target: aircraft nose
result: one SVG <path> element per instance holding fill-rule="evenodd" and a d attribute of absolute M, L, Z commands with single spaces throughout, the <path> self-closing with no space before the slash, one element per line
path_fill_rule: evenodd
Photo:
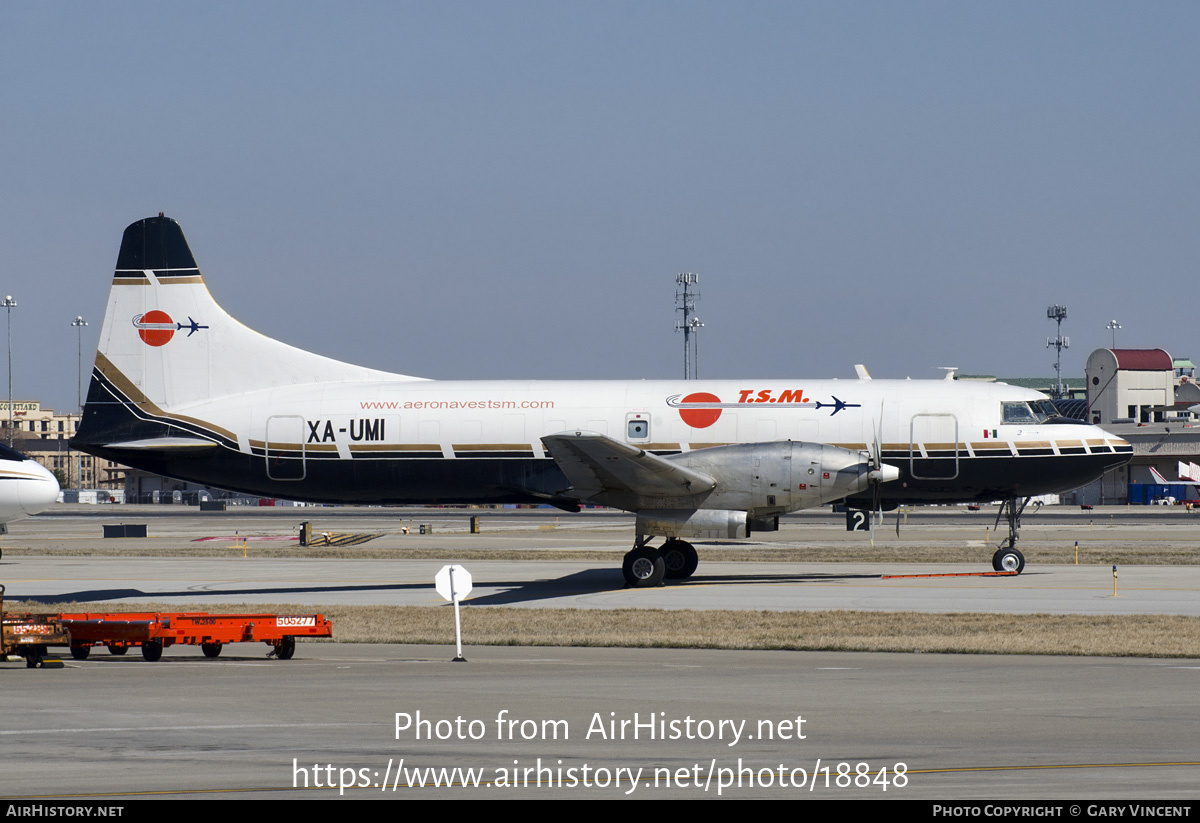
<path fill-rule="evenodd" d="M 31 476 L 27 479 L 19 481 L 19 497 L 21 508 L 26 514 L 33 515 L 41 512 L 57 501 L 60 489 L 58 482 L 50 472 L 32 460 L 27 460 L 24 464 L 30 471 Z"/>

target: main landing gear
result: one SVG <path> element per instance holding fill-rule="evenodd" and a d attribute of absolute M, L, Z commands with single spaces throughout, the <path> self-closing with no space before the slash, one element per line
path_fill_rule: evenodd
<path fill-rule="evenodd" d="M 1009 535 L 992 557 L 993 570 L 1019 573 L 1025 568 L 1025 559 L 1020 551 L 1016 548 L 1019 532 L 1021 515 L 1029 502 L 1030 498 L 1025 498 L 1018 504 L 1017 498 L 1007 498 L 1003 502 L 997 516 L 997 528 L 1001 517 L 1006 517 Z"/>
<path fill-rule="evenodd" d="M 691 544 L 677 538 L 669 538 L 658 550 L 647 545 L 644 537 L 639 537 L 637 545 L 625 555 L 622 568 L 627 585 L 634 588 L 654 587 L 661 585 L 664 579 L 686 579 L 694 573 L 698 565 L 698 554 Z"/>

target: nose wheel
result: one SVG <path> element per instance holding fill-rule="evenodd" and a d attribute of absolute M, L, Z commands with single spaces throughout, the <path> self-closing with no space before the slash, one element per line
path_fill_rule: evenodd
<path fill-rule="evenodd" d="M 1021 552 L 1014 548 L 1002 548 L 994 554 L 992 561 L 993 567 L 995 571 L 1010 572 L 1015 572 L 1019 574 L 1024 568 L 1025 564 L 1025 560 Z"/>

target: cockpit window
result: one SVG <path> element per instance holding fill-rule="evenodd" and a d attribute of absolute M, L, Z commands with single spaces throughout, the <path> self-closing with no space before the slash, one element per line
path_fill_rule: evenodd
<path fill-rule="evenodd" d="M 1039 422 L 1027 403 L 1023 402 L 1010 402 L 1002 402 L 1002 422 L 1005 424 L 1031 424 Z"/>
<path fill-rule="evenodd" d="M 1051 400 L 1045 399 L 1045 400 L 1032 401 L 1031 405 L 1035 414 L 1040 422 L 1044 422 L 1049 419 L 1062 416 Z"/>
<path fill-rule="evenodd" d="M 0 460 L 21 462 L 27 459 L 27 457 L 18 451 L 1 443 L 0 444 Z"/>

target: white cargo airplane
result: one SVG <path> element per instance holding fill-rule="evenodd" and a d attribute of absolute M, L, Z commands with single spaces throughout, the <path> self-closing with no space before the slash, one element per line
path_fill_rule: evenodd
<path fill-rule="evenodd" d="M 8 522 L 42 512 L 57 500 L 60 488 L 53 474 L 36 462 L 13 448 L 0 444 L 0 534 L 6 534 Z"/>
<path fill-rule="evenodd" d="M 161 215 L 133 223 L 124 233 L 88 396 L 74 448 L 151 472 L 246 493 L 325 503 L 424 504 L 547 503 L 574 512 L 583 503 L 611 506 L 636 514 L 636 540 L 622 567 L 631 586 L 648 586 L 692 575 L 698 555 L 684 537 L 738 538 L 778 528 L 778 515 L 841 500 L 858 509 L 893 508 L 896 504 L 1005 500 L 1010 537 L 993 558 L 995 568 L 1020 571 L 1025 562 L 1016 545 L 1021 498 L 1077 488 L 1130 459 L 1131 446 L 1099 428 L 1043 414 L 1044 394 L 1007 385 L 934 380 L 871 380 L 862 368 L 858 380 L 586 381 L 435 381 L 350 365 L 291 347 L 241 326 L 212 299 L 178 223 Z M 648 545 L 652 537 L 667 538 L 658 549 Z"/>

